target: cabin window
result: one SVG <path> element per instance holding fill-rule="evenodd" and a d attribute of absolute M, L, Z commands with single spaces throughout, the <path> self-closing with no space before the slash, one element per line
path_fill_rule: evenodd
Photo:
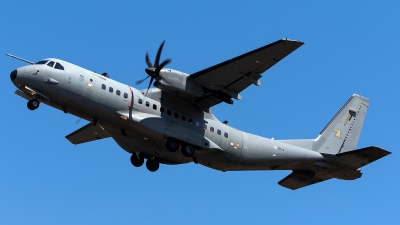
<path fill-rule="evenodd" d="M 170 115 L 171 115 L 171 111 L 169 110 L 167 110 L 167 114 Z"/>
<path fill-rule="evenodd" d="M 54 68 L 56 69 L 63 70 L 64 70 L 64 68 L 61 64 L 57 62 Z"/>
<path fill-rule="evenodd" d="M 182 121 L 186 121 L 186 118 L 183 114 L 181 117 Z"/>
<path fill-rule="evenodd" d="M 111 87 L 109 87 L 109 92 L 112 93 L 113 93 L 113 88 Z"/>
<path fill-rule="evenodd" d="M 157 109 L 157 105 L 155 104 L 153 104 L 153 109 L 156 110 Z"/>
<path fill-rule="evenodd" d="M 120 90 L 117 90 L 116 93 L 119 97 L 121 93 Z"/>
<path fill-rule="evenodd" d="M 139 105 L 140 103 L 141 105 L 143 101 L 140 97 L 138 100 Z"/>
<path fill-rule="evenodd" d="M 150 104 L 147 100 L 145 104 L 148 108 L 150 105 Z"/>
<path fill-rule="evenodd" d="M 160 107 L 160 112 L 163 113 L 164 112 L 164 108 L 162 107 Z"/>
<path fill-rule="evenodd" d="M 226 138 L 228 138 L 228 133 L 226 131 L 224 134 L 225 139 Z"/>
<path fill-rule="evenodd" d="M 200 123 L 196 121 L 196 126 L 199 127 L 200 125 Z"/>
<path fill-rule="evenodd" d="M 203 129 L 206 130 L 207 129 L 207 125 L 205 124 L 203 124 Z"/>
<path fill-rule="evenodd" d="M 54 66 L 54 62 L 52 61 L 51 61 L 47 64 L 49 67 L 53 67 Z"/>
<path fill-rule="evenodd" d="M 190 118 L 189 117 L 188 122 L 191 124 L 193 124 L 193 120 Z"/>
<path fill-rule="evenodd" d="M 126 93 L 124 93 L 124 98 L 128 98 L 128 94 Z"/>
<path fill-rule="evenodd" d="M 79 79 L 80 81 L 84 81 L 84 76 L 82 75 L 80 75 Z"/>
<path fill-rule="evenodd" d="M 214 132 L 214 128 L 212 127 L 210 127 L 210 131 L 213 132 Z"/>
<path fill-rule="evenodd" d="M 178 113 L 174 113 L 174 117 L 177 118 L 179 118 L 179 114 Z"/>
<path fill-rule="evenodd" d="M 218 135 L 221 135 L 221 130 L 218 129 L 217 132 Z"/>
<path fill-rule="evenodd" d="M 104 84 L 103 83 L 101 87 L 104 91 L 106 89 L 106 85 Z"/>

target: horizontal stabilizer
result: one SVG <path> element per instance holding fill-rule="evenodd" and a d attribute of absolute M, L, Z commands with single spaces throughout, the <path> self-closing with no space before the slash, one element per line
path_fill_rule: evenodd
<path fill-rule="evenodd" d="M 102 127 L 98 125 L 94 126 L 93 124 L 89 123 L 83 127 L 66 136 L 66 137 L 71 143 L 75 144 L 79 144 L 92 141 L 110 137 L 110 136 Z"/>
<path fill-rule="evenodd" d="M 372 147 L 368 147 L 357 150 L 346 152 L 335 155 L 339 158 L 339 162 L 345 165 L 355 168 L 360 168 L 370 163 L 388 155 L 392 153 L 378 147 L 370 146 Z"/>
<path fill-rule="evenodd" d="M 310 185 L 330 179 L 331 178 L 324 178 L 320 177 L 316 174 L 310 171 L 293 171 L 293 172 L 277 183 L 280 185 L 289 189 L 294 190 Z"/>

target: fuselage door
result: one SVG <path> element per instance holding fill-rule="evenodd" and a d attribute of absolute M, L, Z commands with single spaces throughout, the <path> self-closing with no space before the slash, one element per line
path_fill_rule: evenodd
<path fill-rule="evenodd" d="M 85 80 L 84 85 L 85 83 L 84 94 L 85 96 L 92 99 L 96 99 L 96 87 L 97 89 L 96 82 L 96 76 L 92 74 L 90 74 L 85 76 Z"/>
<path fill-rule="evenodd" d="M 230 141 L 228 149 L 228 153 L 237 157 L 240 157 L 242 152 L 243 144 L 243 138 L 242 131 L 234 129 L 235 128 L 229 127 L 230 131 Z"/>

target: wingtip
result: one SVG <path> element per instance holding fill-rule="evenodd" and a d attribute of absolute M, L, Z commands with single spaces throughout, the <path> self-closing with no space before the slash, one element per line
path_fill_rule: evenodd
<path fill-rule="evenodd" d="M 288 39 L 289 38 L 283 38 L 280 40 L 286 41 L 297 42 L 301 44 L 305 44 L 304 43 L 303 41 Z"/>

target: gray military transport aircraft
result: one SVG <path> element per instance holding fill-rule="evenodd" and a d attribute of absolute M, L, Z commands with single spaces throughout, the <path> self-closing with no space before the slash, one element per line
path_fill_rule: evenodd
<path fill-rule="evenodd" d="M 43 59 L 35 63 L 9 54 L 7 55 L 31 64 L 12 71 L 10 75 L 11 80 L 18 89 L 14 93 L 28 100 L 27 106 L 31 110 L 35 110 L 43 103 L 91 122 L 65 137 L 72 143 L 78 144 L 110 137 L 123 149 L 131 154 L 131 163 L 136 167 L 142 166 L 146 158 L 146 168 L 153 172 L 159 170 L 159 164 L 175 165 L 192 162 L 221 171 L 264 170 L 293 170 L 290 174 L 279 182 L 280 185 L 293 190 L 333 178 L 352 180 L 361 177 L 360 168 L 391 153 L 378 147 L 368 147 L 356 150 L 356 147 L 369 103 L 368 99 L 356 94 L 352 95 L 342 108 L 315 139 L 299 140 L 274 140 L 247 133 L 229 126 L 226 122 L 221 122 L 212 114 L 211 107 L 222 102 L 233 104 L 233 99 L 241 100 L 240 93 L 250 85 L 260 86 L 261 74 L 301 46 L 303 42 L 284 39 L 275 42 L 190 75 L 176 70 L 164 68 L 172 60 L 168 59 L 160 63 L 160 56 L 165 42 L 160 45 L 153 65 L 146 53 L 147 72 L 150 81 L 147 89 L 138 90 L 130 86 L 110 79 L 107 73 L 99 74 L 62 60 L 54 58 Z M 153 84 L 156 88 L 149 88 Z"/>

